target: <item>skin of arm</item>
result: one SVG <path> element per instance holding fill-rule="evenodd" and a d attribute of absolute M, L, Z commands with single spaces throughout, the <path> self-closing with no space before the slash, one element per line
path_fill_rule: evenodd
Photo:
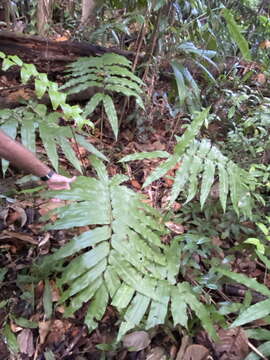
<path fill-rule="evenodd" d="M 0 129 L 0 158 L 3 158 L 7 160 L 13 165 L 27 172 L 39 177 L 45 176 L 49 173 L 51 169 L 47 165 L 43 163 L 31 152 L 19 143 L 11 138 L 2 131 Z M 55 173 L 47 182 L 49 188 L 54 190 L 70 189 L 70 183 L 74 181 L 77 177 L 69 178 L 65 177 Z"/>

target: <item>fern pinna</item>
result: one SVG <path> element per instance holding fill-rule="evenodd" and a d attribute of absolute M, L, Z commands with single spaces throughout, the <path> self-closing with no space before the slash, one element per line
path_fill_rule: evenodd
<path fill-rule="evenodd" d="M 102 103 L 116 139 L 117 138 L 118 132 L 118 120 L 117 113 L 110 93 L 119 93 L 125 96 L 131 96 L 135 97 L 137 104 L 144 110 L 144 106 L 140 94 L 142 93 L 142 89 L 140 88 L 143 84 L 142 80 L 132 73 L 131 68 L 131 62 L 124 57 L 113 53 L 108 53 L 98 57 L 88 57 L 80 58 L 75 62 L 69 65 L 68 76 L 71 79 L 65 83 L 62 89 L 68 89 L 68 94 L 78 93 L 91 87 L 96 87 L 99 89 L 92 98 L 91 97 L 86 105 L 84 112 L 84 117 L 85 117 L 92 113 L 99 104 Z"/>
<path fill-rule="evenodd" d="M 85 318 L 85 322 L 90 330 L 95 329 L 106 311 L 107 305 L 111 304 L 120 312 L 122 320 L 119 331 L 118 340 L 130 329 L 140 326 L 148 329 L 165 322 L 167 316 L 171 313 L 174 323 L 187 327 L 188 318 L 187 313 L 189 308 L 195 312 L 208 332 L 215 338 L 215 331 L 205 306 L 200 302 L 188 283 L 177 283 L 180 260 L 180 238 L 175 237 L 168 246 L 162 242 L 162 238 L 167 232 L 162 223 L 158 212 L 144 202 L 142 196 L 119 183 L 127 180 L 126 176 L 119 175 L 109 178 L 104 165 L 99 159 L 92 157 L 92 163 L 100 179 L 79 177 L 70 191 L 57 192 L 57 197 L 64 200 L 68 200 L 69 204 L 62 208 L 57 209 L 58 219 L 53 225 L 49 225 L 47 229 L 64 229 L 89 225 L 94 228 L 74 238 L 63 247 L 44 259 L 39 269 L 40 271 L 53 270 L 58 271 L 59 276 L 57 283 L 62 291 L 60 303 L 69 302 L 65 312 L 66 316 L 70 316 L 80 308 L 84 303 L 88 302 L 88 308 Z M 55 192 L 51 192 L 49 196 L 55 196 Z"/>

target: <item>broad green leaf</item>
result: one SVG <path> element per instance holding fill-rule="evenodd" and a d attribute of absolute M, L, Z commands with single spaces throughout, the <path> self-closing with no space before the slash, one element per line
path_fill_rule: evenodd
<path fill-rule="evenodd" d="M 180 156 L 184 153 L 186 149 L 195 138 L 199 132 L 209 113 L 210 108 L 208 108 L 198 113 L 192 121 L 192 122 L 181 137 L 179 142 L 176 145 L 174 149 L 174 153 Z"/>
<path fill-rule="evenodd" d="M 197 192 L 198 188 L 198 176 L 202 169 L 202 159 L 198 156 L 194 156 L 192 163 L 190 167 L 190 175 L 189 182 L 188 195 L 185 203 L 187 203 L 192 200 L 195 196 Z"/>
<path fill-rule="evenodd" d="M 67 95 L 68 94 L 62 93 L 58 90 L 55 90 L 50 87 L 49 88 L 48 92 L 52 105 L 53 109 L 55 110 L 57 109 L 59 105 L 64 104 L 66 103 L 66 99 Z"/>
<path fill-rule="evenodd" d="M 94 297 L 94 300 L 92 300 L 88 308 L 88 310 L 85 318 L 85 322 L 89 330 L 90 331 L 94 330 L 98 325 L 97 321 L 101 320 L 105 312 L 109 297 L 108 294 L 107 290 L 104 284 L 102 284 L 100 288 L 97 291 Z"/>
<path fill-rule="evenodd" d="M 157 286 L 159 286 L 161 295 L 162 297 L 162 303 L 153 300 L 151 303 L 148 318 L 147 317 L 146 329 L 149 329 L 155 327 L 156 325 L 163 324 L 165 323 L 165 319 L 168 311 L 168 305 L 170 297 L 170 286 L 163 284 L 161 284 Z"/>
<path fill-rule="evenodd" d="M 127 162 L 131 161 L 147 159 L 158 158 L 168 158 L 170 154 L 165 151 L 154 151 L 152 152 L 144 152 L 131 154 L 124 157 L 118 162 Z"/>
<path fill-rule="evenodd" d="M 88 141 L 82 136 L 77 134 L 75 134 L 75 138 L 78 143 L 87 150 L 94 155 L 102 159 L 103 160 L 108 161 L 107 157 L 98 150 Z"/>
<path fill-rule="evenodd" d="M 6 71 L 11 67 L 15 65 L 15 63 L 8 58 L 7 57 L 3 59 L 2 64 L 2 70 L 5 71 Z"/>
<path fill-rule="evenodd" d="M 120 279 L 114 268 L 112 266 L 108 266 L 110 267 L 107 267 L 107 270 L 104 275 L 105 280 L 107 288 L 111 298 L 113 298 L 118 289 L 120 288 L 121 284 Z"/>
<path fill-rule="evenodd" d="M 103 282 L 101 277 L 91 284 L 71 299 L 70 304 L 65 310 L 64 316 L 69 317 L 75 312 L 82 307 L 82 305 L 91 299 L 92 299 L 97 290 L 101 287 Z"/>
<path fill-rule="evenodd" d="M 270 339 L 270 330 L 262 328 L 256 328 L 252 329 L 253 328 L 245 330 L 245 332 L 248 338 L 249 338 L 262 341 L 269 341 Z"/>
<path fill-rule="evenodd" d="M 126 77 L 130 78 L 136 82 L 141 85 L 143 85 L 143 81 L 138 77 L 132 73 L 132 72 L 127 69 L 121 67 L 117 65 L 115 65 L 110 67 L 110 72 L 112 75 L 116 75 L 124 77 Z"/>
<path fill-rule="evenodd" d="M 33 321 L 31 321 L 21 317 L 17 318 L 16 317 L 12 317 L 12 320 L 18 325 L 25 328 L 33 329 L 38 328 L 38 323 Z"/>
<path fill-rule="evenodd" d="M 235 22 L 234 17 L 231 11 L 227 9 L 222 9 L 222 14 L 226 20 L 228 29 L 233 40 L 235 41 L 239 48 L 244 59 L 249 61 L 251 60 L 251 56 L 248 43 L 244 37 L 241 33 L 240 26 Z"/>
<path fill-rule="evenodd" d="M 269 357 L 270 355 L 270 341 L 268 341 L 264 343 L 257 347 L 257 350 L 266 357 Z M 252 352 L 243 360 L 260 360 L 261 358 L 262 357 L 253 352 Z"/>
<path fill-rule="evenodd" d="M 203 326 L 209 334 L 212 339 L 217 340 L 217 335 L 208 311 L 204 305 L 198 299 L 192 292 L 190 286 L 187 282 L 184 282 L 179 285 L 178 286 L 180 291 L 186 292 L 185 293 L 185 300 L 189 307 L 193 310 L 200 320 Z"/>
<path fill-rule="evenodd" d="M 228 197 L 229 187 L 229 180 L 227 171 L 224 164 L 223 163 L 219 161 L 218 164 L 219 185 L 219 196 L 222 207 L 224 212 L 226 211 L 227 195 Z"/>
<path fill-rule="evenodd" d="M 171 311 L 173 319 L 174 325 L 175 326 L 179 324 L 184 327 L 187 328 L 188 317 L 187 312 L 187 304 L 185 300 L 185 296 L 184 295 L 178 287 L 174 287 L 173 289 L 172 287 L 171 307 Z"/>
<path fill-rule="evenodd" d="M 202 178 L 200 200 L 201 207 L 202 209 L 208 196 L 214 181 L 215 169 L 215 163 L 212 161 L 208 159 L 206 159 L 204 163 L 204 168 Z"/>
<path fill-rule="evenodd" d="M 135 91 L 123 86 L 119 85 L 108 85 L 110 84 L 106 85 L 105 89 L 109 91 L 113 91 L 116 92 L 121 93 L 126 96 L 128 97 L 130 96 L 134 96 L 136 99 L 137 104 L 144 110 L 144 105 L 140 96 Z"/>
<path fill-rule="evenodd" d="M 184 188 L 184 187 L 188 180 L 190 175 L 189 173 L 192 162 L 191 157 L 185 154 L 183 157 L 182 162 L 179 168 L 176 172 L 172 189 L 170 200 L 170 205 L 172 205 L 179 195 Z"/>
<path fill-rule="evenodd" d="M 111 97 L 108 95 L 104 95 L 103 99 L 103 103 L 105 110 L 107 116 L 112 128 L 115 137 L 117 140 L 119 127 L 118 123 L 118 119 L 114 104 Z"/>
<path fill-rule="evenodd" d="M 62 284 L 72 281 L 93 267 L 97 264 L 108 255 L 109 251 L 109 246 L 107 242 L 102 242 L 92 249 L 86 252 L 69 263 L 69 264 L 66 268 L 64 273 L 61 279 Z"/>
<path fill-rule="evenodd" d="M 74 151 L 70 145 L 68 141 L 65 137 L 58 137 L 59 144 L 61 147 L 66 157 L 75 168 L 81 173 L 82 173 L 81 165 L 80 162 L 76 156 L 75 152 Z"/>
<path fill-rule="evenodd" d="M 172 61 L 171 64 L 172 68 L 173 68 L 177 85 L 180 104 L 181 108 L 184 104 L 185 100 L 188 95 L 188 90 L 185 84 L 183 72 L 184 68 L 184 66 L 176 61 Z"/>
<path fill-rule="evenodd" d="M 123 309 L 127 307 L 131 300 L 134 294 L 135 290 L 131 287 L 128 285 L 124 283 L 123 282 L 116 292 L 112 300 L 112 305 L 119 309 Z"/>
<path fill-rule="evenodd" d="M 268 315 L 269 315 L 270 309 L 270 299 L 266 299 L 268 300 L 265 300 L 250 306 L 248 309 L 243 311 L 238 317 L 231 325 L 231 327 L 238 327 L 259 319 L 262 319 Z"/>
<path fill-rule="evenodd" d="M 151 183 L 165 175 L 179 160 L 179 156 L 178 155 L 174 155 L 172 156 L 171 156 L 159 166 L 148 176 L 143 185 L 143 189 L 144 188 L 151 184 Z"/>
<path fill-rule="evenodd" d="M 48 85 L 47 83 L 39 79 L 35 79 L 35 91 L 38 99 L 41 99 L 45 93 L 47 89 L 47 85 Z"/>
<path fill-rule="evenodd" d="M 35 134 L 35 130 L 37 126 L 37 125 L 34 120 L 28 119 L 24 119 L 21 126 L 21 136 L 22 144 L 28 149 L 34 153 L 36 152 Z"/>
<path fill-rule="evenodd" d="M 7 322 L 2 331 L 2 333 L 3 335 L 6 343 L 7 343 L 9 349 L 13 354 L 17 354 L 19 352 L 19 348 L 16 337 L 13 332 L 12 332 L 10 327 L 8 323 Z"/>
<path fill-rule="evenodd" d="M 17 65 L 21 67 L 23 65 L 23 61 L 16 55 L 9 56 L 9 58 Z"/>
<path fill-rule="evenodd" d="M 90 100 L 87 104 L 84 110 L 84 116 L 86 116 L 90 115 L 104 98 L 106 96 L 102 93 L 96 93 Z"/>
<path fill-rule="evenodd" d="M 56 145 L 56 141 L 51 128 L 44 122 L 45 123 L 40 123 L 39 127 L 40 135 L 44 147 L 46 151 L 47 155 L 57 173 L 58 171 L 58 155 Z"/>
<path fill-rule="evenodd" d="M 45 360 L 54 360 L 56 359 L 52 351 L 50 350 L 48 350 L 45 352 L 44 353 Z"/>
<path fill-rule="evenodd" d="M 106 259 L 102 259 L 102 260 L 89 270 L 76 279 L 75 280 L 73 279 L 70 281 L 63 278 L 58 280 L 57 285 L 61 286 L 65 283 L 70 283 L 69 288 L 65 291 L 62 293 L 61 300 L 62 302 L 66 300 L 72 296 L 83 290 L 96 280 L 103 274 L 106 269 L 107 265 L 107 263 Z"/>
<path fill-rule="evenodd" d="M 221 274 L 232 279 L 233 280 L 246 286 L 266 296 L 270 296 L 270 290 L 264 285 L 256 281 L 254 278 L 250 278 L 245 275 L 237 273 L 234 273 L 228 270 L 220 268 L 215 268 L 216 271 Z"/>
<path fill-rule="evenodd" d="M 48 320 L 49 319 L 50 319 L 52 315 L 53 306 L 52 301 L 52 293 L 49 281 L 47 278 L 45 281 L 45 284 L 43 296 L 43 302 L 44 312 Z"/>

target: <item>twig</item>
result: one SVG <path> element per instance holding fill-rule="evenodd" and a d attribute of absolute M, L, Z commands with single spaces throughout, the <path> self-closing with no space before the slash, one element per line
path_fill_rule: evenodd
<path fill-rule="evenodd" d="M 250 347 L 252 351 L 258 355 L 260 357 L 265 360 L 268 360 L 254 345 L 248 341 L 247 342 L 248 346 Z"/>

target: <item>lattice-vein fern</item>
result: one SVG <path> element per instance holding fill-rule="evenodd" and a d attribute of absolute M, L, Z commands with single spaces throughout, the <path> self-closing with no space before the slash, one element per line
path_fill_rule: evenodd
<path fill-rule="evenodd" d="M 116 110 L 111 96 L 109 95 L 113 92 L 122 94 L 126 96 L 134 96 L 139 106 L 144 108 L 144 106 L 140 95 L 142 91 L 140 87 L 143 83 L 141 79 L 134 75 L 131 71 L 131 62 L 124 57 L 113 53 L 109 53 L 99 57 L 87 57 L 78 59 L 77 61 L 69 65 L 69 73 L 68 77 L 72 78 L 61 88 L 65 89 L 69 89 L 68 93 L 77 93 L 91 87 L 97 87 L 101 89 L 91 98 L 87 104 L 84 112 L 84 116 L 87 116 L 92 113 L 99 104 L 102 103 L 116 138 L 118 134 L 118 119 Z"/>
<path fill-rule="evenodd" d="M 98 156 L 104 160 L 107 158 L 101 153 L 79 133 L 77 129 L 74 129 L 74 134 L 69 126 L 59 126 L 58 122 L 61 117 L 61 112 L 47 112 L 47 106 L 40 104 L 33 104 L 32 106 L 24 107 L 20 107 L 15 110 L 5 109 L 0 111 L 0 129 L 4 130 L 11 138 L 15 139 L 20 129 L 21 140 L 24 146 L 34 153 L 36 152 L 36 135 L 38 132 L 51 164 L 57 172 L 59 159 L 57 148 L 60 147 L 67 160 L 79 171 L 81 172 L 81 167 L 80 162 L 77 157 L 70 144 L 69 140 L 75 137 L 78 144 L 88 150 L 89 152 Z M 9 165 L 9 162 L 3 159 L 2 160 L 2 170 L 4 175 Z"/>
<path fill-rule="evenodd" d="M 219 181 L 219 197 L 223 210 L 225 211 L 229 193 L 233 207 L 237 214 L 241 213 L 248 217 L 252 218 L 252 210 L 253 200 L 252 195 L 257 196 L 254 193 L 256 183 L 254 178 L 246 171 L 223 155 L 217 147 L 213 145 L 206 138 L 201 141 L 196 141 L 195 138 L 208 115 L 208 108 L 198 114 L 175 146 L 174 153 L 171 155 L 165 152 L 155 153 L 139 153 L 123 157 L 122 162 L 160 156 L 168 159 L 152 172 L 143 185 L 146 186 L 165 175 L 172 168 L 178 163 L 180 164 L 179 168 L 176 173 L 171 195 L 170 203 L 173 203 L 182 191 L 187 190 L 187 202 L 191 201 L 195 196 L 200 188 L 200 201 L 201 207 L 203 207 L 217 176 Z"/>
<path fill-rule="evenodd" d="M 68 317 L 81 307 L 83 303 L 89 302 L 85 322 L 90 330 L 97 328 L 97 321 L 101 319 L 108 304 L 114 305 L 122 315 L 122 320 L 119 332 L 119 338 L 129 330 L 139 325 L 148 328 L 164 323 L 170 309 L 175 324 L 180 324 L 187 327 L 187 307 L 191 308 L 197 315 L 208 332 L 214 337 L 215 331 L 205 307 L 196 297 L 189 284 L 185 282 L 177 284 L 176 280 L 179 270 L 180 250 L 178 238 L 173 239 L 169 246 L 162 243 L 161 236 L 167 232 L 160 221 L 159 213 L 142 201 L 141 196 L 119 183 L 126 180 L 125 176 L 117 175 L 109 179 L 104 166 L 98 158 L 93 158 L 92 163 L 98 173 L 99 179 L 80 177 L 70 191 L 57 192 L 57 197 L 71 201 L 68 205 L 57 210 L 59 218 L 49 229 L 65 229 L 78 226 L 94 225 L 98 226 L 74 238 L 63 247 L 50 256 L 46 257 L 38 268 L 42 273 L 56 269 L 61 275 L 57 282 L 58 286 L 62 289 L 61 304 L 69 299 L 69 305 L 65 308 Z M 71 259 L 66 267 L 67 259 Z"/>

